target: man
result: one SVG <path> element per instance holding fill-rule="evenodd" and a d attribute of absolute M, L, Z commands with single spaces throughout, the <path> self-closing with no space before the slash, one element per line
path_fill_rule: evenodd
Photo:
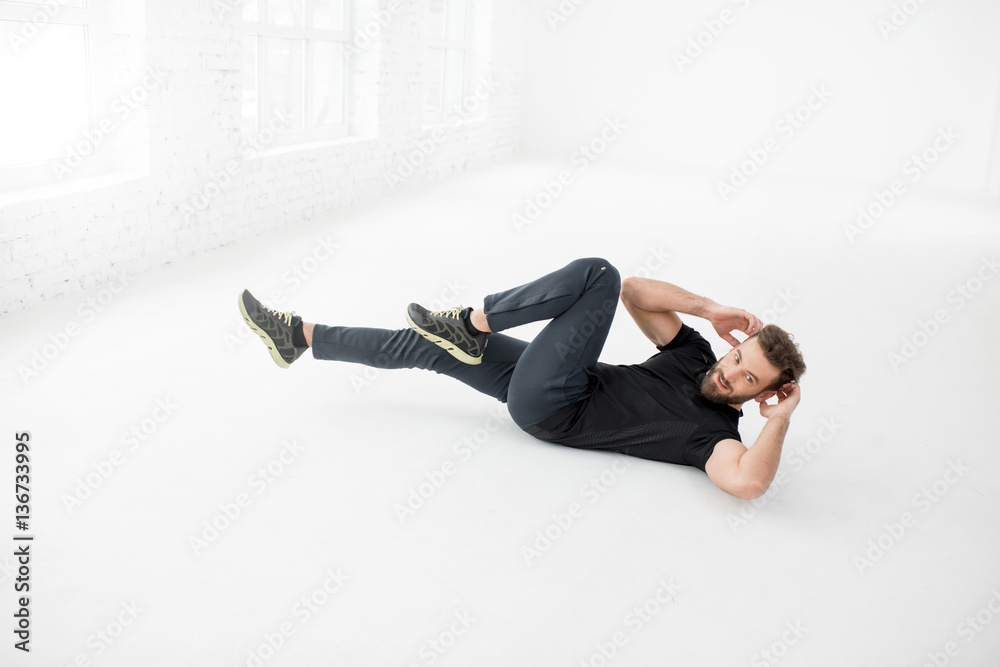
<path fill-rule="evenodd" d="M 481 307 L 432 312 L 414 303 L 406 311 L 410 328 L 395 330 L 332 326 L 304 322 L 293 312 L 281 313 L 263 306 L 244 289 L 238 305 L 249 327 L 263 339 L 276 363 L 286 368 L 311 347 L 314 358 L 353 362 L 381 368 L 420 368 L 448 375 L 507 404 L 511 417 L 523 430 L 539 439 L 579 448 L 613 451 L 649 459 L 698 467 L 722 490 L 745 499 L 760 497 L 774 478 L 790 417 L 801 397 L 797 381 L 806 368 L 792 336 L 743 310 L 726 307 L 665 282 L 634 277 L 621 282 L 618 271 L 603 258 L 578 259 L 559 270 L 524 285 L 486 296 Z M 659 352 L 641 364 L 616 366 L 598 362 L 619 298 L 641 331 L 655 344 Z M 741 443 L 737 425 L 745 401 L 755 400 L 767 423 L 750 450 Z M 680 320 L 680 313 L 706 318 L 733 349 L 718 361 L 706 339 Z M 542 319 L 550 321 L 530 343 L 498 332 Z M 750 336 L 740 344 L 731 334 L 737 330 Z M 776 405 L 765 403 L 777 395 Z"/>

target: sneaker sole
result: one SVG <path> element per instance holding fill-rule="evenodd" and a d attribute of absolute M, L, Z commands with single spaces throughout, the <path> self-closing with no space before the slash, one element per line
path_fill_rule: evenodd
<path fill-rule="evenodd" d="M 259 336 L 265 344 L 269 351 L 272 358 L 279 367 L 287 369 L 291 365 L 283 359 L 277 350 L 272 339 L 261 329 L 254 323 L 245 308 L 243 301 L 243 293 L 241 292 L 238 298 L 238 303 L 242 316 L 252 332 Z"/>
<path fill-rule="evenodd" d="M 451 342 L 425 331 L 412 320 L 408 313 L 406 313 L 406 319 L 410 327 L 426 339 L 442 348 L 461 362 L 471 365 L 479 365 L 482 361 L 482 356 L 475 357 L 454 346 Z"/>

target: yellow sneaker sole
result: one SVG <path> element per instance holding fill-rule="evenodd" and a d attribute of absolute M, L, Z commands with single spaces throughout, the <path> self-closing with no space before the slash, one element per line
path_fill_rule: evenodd
<path fill-rule="evenodd" d="M 274 346 L 273 342 L 268 335 L 253 322 L 246 310 L 242 299 L 243 291 L 238 297 L 238 305 L 243 318 L 252 332 L 259 336 L 268 349 L 272 358 L 279 367 L 287 369 L 291 365 L 284 360 Z"/>
<path fill-rule="evenodd" d="M 455 347 L 451 342 L 425 331 L 414 322 L 406 312 L 406 319 L 410 327 L 426 339 L 444 349 L 455 358 L 464 363 L 471 365 L 479 365 L 482 361 L 482 356 L 475 357 Z"/>

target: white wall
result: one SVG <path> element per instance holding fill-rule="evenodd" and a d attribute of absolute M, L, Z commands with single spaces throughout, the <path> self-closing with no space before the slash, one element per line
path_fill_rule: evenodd
<path fill-rule="evenodd" d="M 619 116 L 629 126 L 608 154 L 616 158 L 703 171 L 711 181 L 726 179 L 750 149 L 763 148 L 767 137 L 776 139 L 775 149 L 758 173 L 773 177 L 804 177 L 819 182 L 863 183 L 869 189 L 902 177 L 909 157 L 931 146 L 939 128 L 951 127 L 959 138 L 919 180 L 919 186 L 937 193 L 1000 194 L 1000 136 L 1000 4 L 992 0 L 844 0 L 840 2 L 803 2 L 799 0 L 719 0 L 708 4 L 673 0 L 535 0 L 529 8 L 529 63 L 525 109 L 525 149 L 564 157 L 595 136 L 607 116 Z M 784 116 L 807 101 L 813 86 L 825 86 L 832 94 L 794 133 L 779 124 Z M 690 48 L 690 63 L 677 59 L 699 38 L 704 46 Z"/>
<path fill-rule="evenodd" d="M 490 10 L 476 24 L 491 24 L 489 79 L 496 87 L 488 96 L 488 115 L 482 119 L 446 126 L 437 135 L 422 126 L 423 87 L 420 69 L 421 23 L 426 0 L 400 0 L 400 8 L 383 27 L 375 45 L 361 50 L 353 64 L 358 70 L 353 127 L 362 136 L 339 144 L 282 151 L 261 142 L 262 151 L 255 150 L 240 133 L 241 50 L 237 11 L 220 11 L 220 7 L 242 5 L 241 0 L 174 0 L 147 4 L 137 33 L 122 41 L 146 56 L 143 62 L 129 62 L 132 80 L 117 73 L 112 89 L 126 95 L 138 86 L 144 90 L 139 110 L 110 133 L 139 134 L 149 143 L 145 167 L 95 180 L 77 179 L 37 190 L 0 192 L 0 313 L 21 309 L 46 298 L 110 282 L 121 272 L 134 273 L 320 215 L 458 170 L 511 155 L 519 144 L 524 62 L 524 7 L 519 3 L 477 2 Z M 354 0 L 357 27 L 367 26 L 395 2 L 385 0 Z M 405 174 L 403 163 L 418 164 L 414 176 L 390 183 L 389 174 Z M 160 74 L 159 81 L 140 84 L 147 67 Z M 111 107 L 98 107 L 96 117 L 117 120 Z M 119 61 L 132 52 L 121 50 Z"/>

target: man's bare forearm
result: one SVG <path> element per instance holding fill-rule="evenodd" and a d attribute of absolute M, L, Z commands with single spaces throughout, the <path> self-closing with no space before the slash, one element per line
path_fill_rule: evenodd
<path fill-rule="evenodd" d="M 766 489 L 772 481 L 775 475 L 779 464 L 783 442 L 789 426 L 790 416 L 783 414 L 776 414 L 769 418 L 753 446 L 747 450 L 739 460 L 740 476 L 749 483 L 756 485 L 760 484 L 762 489 Z"/>
<path fill-rule="evenodd" d="M 672 311 L 709 319 L 713 308 L 719 305 L 710 299 L 694 294 L 675 285 L 662 281 L 637 277 L 627 278 L 623 285 L 622 296 L 632 305 L 642 310 L 650 312 L 663 312 Z"/>

